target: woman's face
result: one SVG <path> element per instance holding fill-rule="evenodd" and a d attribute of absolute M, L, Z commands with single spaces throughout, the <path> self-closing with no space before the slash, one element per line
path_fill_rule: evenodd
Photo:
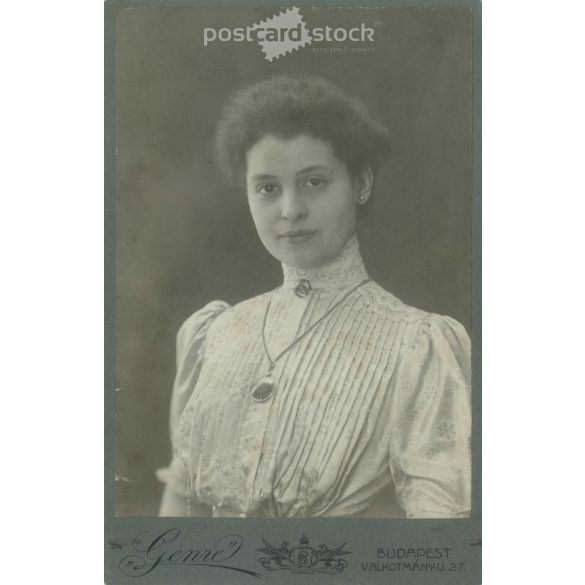
<path fill-rule="evenodd" d="M 371 190 L 371 170 L 353 181 L 345 164 L 336 157 L 332 147 L 328 142 L 305 135 L 287 139 L 267 134 L 248 151 L 246 180 L 249 205 L 258 234 L 266 249 L 277 259 L 286 264 L 300 268 L 312 268 L 327 264 L 338 256 L 355 230 L 357 204 L 367 201 Z"/>

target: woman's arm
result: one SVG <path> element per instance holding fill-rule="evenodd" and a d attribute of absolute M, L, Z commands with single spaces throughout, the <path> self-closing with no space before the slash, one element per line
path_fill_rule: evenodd
<path fill-rule="evenodd" d="M 186 498 L 180 496 L 167 485 L 166 485 L 163 493 L 159 511 L 159 516 L 164 517 L 182 517 L 187 516 L 187 511 L 188 507 Z"/>
<path fill-rule="evenodd" d="M 228 304 L 221 301 L 213 301 L 187 319 L 180 328 L 177 337 L 177 370 L 172 393 L 169 422 L 171 439 L 173 446 L 173 457 L 168 468 L 161 468 L 156 471 L 157 478 L 166 484 L 159 510 L 159 516 L 181 517 L 189 515 L 196 516 L 211 516 L 209 507 L 191 504 L 189 511 L 186 496 L 189 492 L 190 478 L 184 461 L 177 457 L 177 438 L 181 416 L 189 400 L 194 389 L 202 366 L 204 342 L 211 322 L 222 312 L 229 308 Z"/>
<path fill-rule="evenodd" d="M 401 362 L 390 424 L 393 434 L 390 444 L 390 464 L 399 502 L 410 518 L 436 518 L 469 517 L 471 504 L 471 461 L 470 454 L 471 406 L 470 394 L 471 378 L 471 361 L 469 337 L 462 326 L 452 319 L 435 315 L 422 322 L 417 339 Z"/>
<path fill-rule="evenodd" d="M 188 505 L 187 499 L 179 495 L 166 484 L 162 497 L 159 512 L 159 517 L 185 517 L 189 515 L 195 517 L 211 517 L 212 515 L 210 507 L 202 504 L 192 502 Z"/>

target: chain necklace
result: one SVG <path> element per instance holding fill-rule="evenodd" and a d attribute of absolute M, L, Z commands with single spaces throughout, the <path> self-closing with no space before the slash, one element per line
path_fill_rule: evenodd
<path fill-rule="evenodd" d="M 268 301 L 264 317 L 262 328 L 262 339 L 266 356 L 269 362 L 268 373 L 253 383 L 252 398 L 257 402 L 264 402 L 270 398 L 273 394 L 275 389 L 275 384 L 272 373 L 277 361 L 281 359 L 286 353 L 319 325 L 354 292 L 369 281 L 369 278 L 362 281 L 348 292 L 337 302 L 322 316 L 308 328 L 274 358 L 271 358 L 267 345 L 265 335 L 266 324 L 269 311 L 271 305 L 272 297 Z"/>

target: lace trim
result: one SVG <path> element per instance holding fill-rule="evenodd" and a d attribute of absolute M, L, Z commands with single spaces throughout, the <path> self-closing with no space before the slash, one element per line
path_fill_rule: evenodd
<path fill-rule="evenodd" d="M 333 262 L 318 268 L 298 268 L 282 264 L 283 274 L 283 288 L 296 288 L 302 279 L 309 281 L 313 289 L 343 288 L 356 283 L 368 277 L 359 249 L 359 244 L 355 234 L 350 239 L 341 253 Z"/>

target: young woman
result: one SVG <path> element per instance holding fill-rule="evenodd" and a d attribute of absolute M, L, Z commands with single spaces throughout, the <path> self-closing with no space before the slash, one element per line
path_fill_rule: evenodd
<path fill-rule="evenodd" d="M 218 161 L 229 178 L 246 188 L 250 210 L 258 235 L 268 252 L 282 263 L 283 281 L 280 287 L 231 307 L 221 301 L 213 301 L 187 319 L 178 333 L 178 368 L 171 404 L 172 463 L 158 474 L 167 484 L 159 513 L 164 516 L 267 517 L 403 516 L 414 518 L 466 517 L 470 512 L 470 341 L 463 327 L 456 320 L 409 307 L 370 279 L 360 255 L 356 229 L 358 215 L 371 197 L 376 170 L 389 151 L 388 133 L 361 104 L 324 79 L 309 77 L 274 77 L 238 92 L 229 103 L 217 131 Z"/>

